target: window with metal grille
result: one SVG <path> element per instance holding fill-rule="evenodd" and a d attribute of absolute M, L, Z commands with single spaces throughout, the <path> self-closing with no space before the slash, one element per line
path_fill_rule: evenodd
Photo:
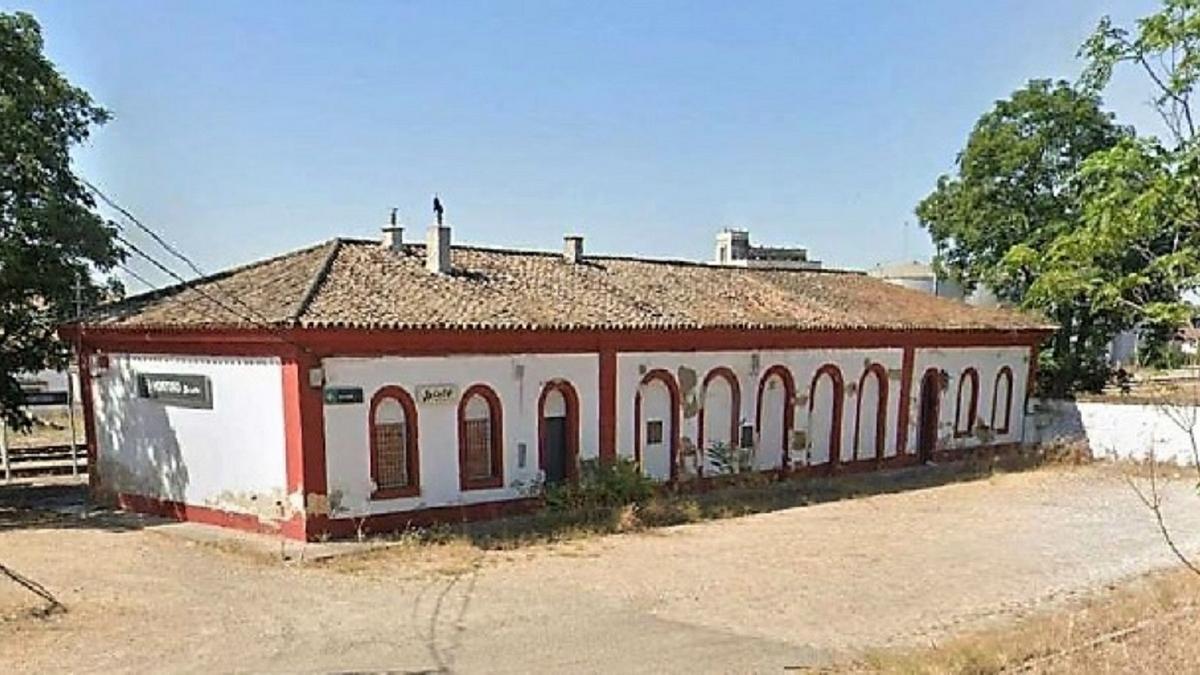
<path fill-rule="evenodd" d="M 416 436 L 416 408 L 410 396 L 399 387 L 389 386 L 378 391 L 371 400 L 370 419 L 371 474 L 374 485 L 373 497 L 382 499 L 415 495 L 419 493 L 419 473 Z"/>
<path fill-rule="evenodd" d="M 460 482 L 462 489 L 474 489 L 499 487 L 503 481 L 500 412 L 499 399 L 491 389 L 483 385 L 475 385 L 465 393 L 459 408 L 459 426 Z"/>
<path fill-rule="evenodd" d="M 662 420 L 648 420 L 646 426 L 646 441 L 647 445 L 662 444 L 664 437 L 664 425 Z"/>

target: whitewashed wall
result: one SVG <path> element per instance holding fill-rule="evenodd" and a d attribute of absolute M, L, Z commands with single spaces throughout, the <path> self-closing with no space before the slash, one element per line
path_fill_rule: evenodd
<path fill-rule="evenodd" d="M 102 489 L 236 512 L 249 513 L 264 519 L 281 519 L 287 502 L 281 362 L 274 358 L 248 358 L 111 354 L 106 371 L 93 366 L 92 392 L 96 425 L 99 474 Z M 212 409 L 177 407 L 138 397 L 137 378 L 138 373 L 204 375 L 211 379 Z"/>
<path fill-rule="evenodd" d="M 732 370 L 738 379 L 742 404 L 737 412 L 740 424 L 755 424 L 758 382 L 771 366 L 782 365 L 790 371 L 796 387 L 794 427 L 811 440 L 808 397 L 814 375 L 823 365 L 832 364 L 840 369 L 844 381 L 841 435 L 842 458 L 848 461 L 852 458 L 858 385 L 865 369 L 873 363 L 880 363 L 888 372 L 888 395 L 885 430 L 885 456 L 895 456 L 901 368 L 903 355 L 902 349 L 859 350 L 855 349 L 810 350 L 746 352 L 665 352 L 623 353 L 618 355 L 617 416 L 617 448 L 620 455 L 630 457 L 634 455 L 634 399 L 645 373 L 660 368 L 670 372 L 679 384 L 682 403 L 681 432 L 684 446 L 697 441 L 702 382 L 711 369 L 724 366 Z M 761 469 L 777 468 L 782 460 L 778 438 L 783 416 L 783 391 L 769 387 L 764 393 L 763 433 L 756 434 L 755 465 Z M 713 419 L 727 426 L 729 401 L 722 397 L 712 397 L 705 412 L 705 426 L 710 429 Z M 818 463 L 818 457 L 810 458 L 807 450 L 790 442 L 792 464 Z M 649 410 L 643 401 L 642 429 L 649 419 L 669 419 L 666 413 Z M 864 418 L 874 419 L 877 398 L 864 397 Z M 815 407 L 814 418 L 829 419 L 828 401 L 823 399 Z M 706 433 L 705 446 L 711 445 L 710 436 Z"/>
<path fill-rule="evenodd" d="M 1029 347 L 1006 347 L 1002 348 L 973 348 L 919 349 L 915 351 L 911 396 L 908 447 L 916 450 L 919 425 L 921 378 L 930 367 L 944 370 L 948 376 L 947 387 L 942 391 L 938 426 L 939 448 L 970 448 L 986 443 L 995 444 L 1022 442 L 1023 410 L 1029 367 Z M 1013 376 L 1011 418 L 1007 433 L 987 435 L 974 434 L 958 438 L 954 435 L 956 408 L 956 398 L 963 375 L 968 367 L 974 367 L 979 376 L 979 398 L 977 408 L 977 419 L 990 427 L 992 416 L 992 402 L 997 374 L 1003 366 L 1009 366 Z M 1004 402 L 1000 399 L 997 419 L 1002 419 Z"/>
<path fill-rule="evenodd" d="M 1035 402 L 1031 407 L 1033 412 L 1028 416 L 1026 436 L 1044 443 L 1087 443 L 1096 458 L 1143 461 L 1149 458 L 1152 450 L 1158 461 L 1186 464 L 1194 464 L 1189 433 L 1184 429 L 1194 421 L 1198 422 L 1196 427 L 1197 439 L 1200 440 L 1200 409 L 1187 406 L 1172 408 L 1170 413 L 1155 405 L 1047 400 Z"/>
<path fill-rule="evenodd" d="M 348 517 L 517 498 L 523 495 L 522 488 L 538 479 L 538 399 L 545 383 L 559 378 L 570 382 L 579 396 L 581 460 L 598 457 L 598 356 L 594 354 L 566 355 L 351 358 L 328 358 L 323 361 L 327 386 L 351 386 L 364 388 L 363 404 L 325 405 L 326 460 L 332 516 Z M 369 455 L 369 401 L 374 392 L 386 385 L 401 386 L 412 396 L 419 385 L 455 384 L 459 395 L 476 382 L 486 384 L 494 390 L 502 403 L 504 486 L 499 488 L 461 491 L 459 484 L 457 422 L 457 398 L 446 403 L 417 405 L 421 495 L 409 498 L 372 500 Z"/>

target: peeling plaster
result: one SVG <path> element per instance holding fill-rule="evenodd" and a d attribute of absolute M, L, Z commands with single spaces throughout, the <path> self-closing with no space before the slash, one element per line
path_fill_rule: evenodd
<path fill-rule="evenodd" d="M 307 514 L 316 516 L 327 515 L 331 514 L 331 503 L 334 499 L 334 495 L 326 495 L 315 493 L 307 493 L 306 498 L 305 510 Z M 341 496 L 340 491 L 335 491 L 337 500 L 340 507 Z"/>
<path fill-rule="evenodd" d="M 222 510 L 250 514 L 255 516 L 262 520 L 286 520 L 291 514 L 291 505 L 290 501 L 282 489 L 275 489 L 264 493 L 229 491 L 224 491 L 211 498 L 205 500 L 205 505 Z"/>

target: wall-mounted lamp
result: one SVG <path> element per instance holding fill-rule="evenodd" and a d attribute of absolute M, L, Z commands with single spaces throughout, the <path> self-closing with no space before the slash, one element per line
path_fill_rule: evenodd
<path fill-rule="evenodd" d="M 322 388 L 325 383 L 325 375 L 323 367 L 317 366 L 308 369 L 308 382 L 310 387 L 315 388 Z"/>

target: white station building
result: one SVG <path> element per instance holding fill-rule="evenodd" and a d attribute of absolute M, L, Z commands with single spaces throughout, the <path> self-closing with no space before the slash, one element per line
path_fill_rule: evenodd
<path fill-rule="evenodd" d="M 387 228 L 382 241 L 338 239 L 100 308 L 61 333 L 80 346 L 92 488 L 129 509 L 308 539 L 491 516 L 538 505 L 538 485 L 578 479 L 587 463 L 629 458 L 656 481 L 703 481 L 718 470 L 707 458 L 713 446 L 739 447 L 756 470 L 785 475 L 879 469 L 953 456 L 976 446 L 1019 444 L 1035 349 L 1051 328 L 1044 321 L 1008 310 L 971 307 L 854 273 L 815 270 L 801 265 L 724 265 L 585 254 L 580 237 L 567 237 L 562 253 L 450 245 L 450 228 L 434 225 L 423 243 L 405 243 L 400 227 Z"/>

